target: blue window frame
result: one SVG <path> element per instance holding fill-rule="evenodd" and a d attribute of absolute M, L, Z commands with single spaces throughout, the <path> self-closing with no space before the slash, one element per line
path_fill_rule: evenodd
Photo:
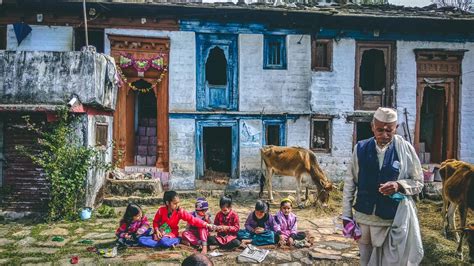
<path fill-rule="evenodd" d="M 286 124 L 284 120 L 264 120 L 263 123 L 263 134 L 262 143 L 263 145 L 267 145 L 286 146 L 286 128 L 285 126 Z"/>
<path fill-rule="evenodd" d="M 263 65 L 264 69 L 287 69 L 287 65 L 286 42 L 286 35 L 264 35 L 264 63 Z"/>
<path fill-rule="evenodd" d="M 196 63 L 197 79 L 197 111 L 220 110 L 238 110 L 238 52 L 237 35 L 233 34 L 208 34 L 200 33 L 196 35 L 196 43 L 197 47 L 196 51 L 197 65 Z"/>
<path fill-rule="evenodd" d="M 229 128 L 230 134 L 229 138 L 230 138 L 231 145 L 230 158 L 223 158 L 225 160 L 230 159 L 230 178 L 238 178 L 239 174 L 238 170 L 239 162 L 239 129 L 237 120 L 196 120 L 196 178 L 201 180 L 204 175 L 206 161 L 205 160 L 206 153 L 204 145 L 205 139 L 205 128 Z M 221 139 L 227 136 L 220 136 Z"/>

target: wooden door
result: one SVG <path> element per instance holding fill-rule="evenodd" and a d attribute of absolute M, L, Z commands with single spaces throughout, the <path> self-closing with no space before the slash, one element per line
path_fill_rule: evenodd
<path fill-rule="evenodd" d="M 122 73 L 122 84 L 119 90 L 114 117 L 114 140 L 116 144 L 116 148 L 114 152 L 114 160 L 119 162 L 119 167 L 123 167 L 135 164 L 134 156 L 135 154 L 135 96 L 135 91 L 138 89 L 132 83 L 141 79 L 153 85 L 152 89 L 156 99 L 157 110 L 156 117 L 156 144 L 157 148 L 156 155 L 156 162 L 155 166 L 165 171 L 169 171 L 169 131 L 168 108 L 168 75 L 167 68 L 169 60 L 169 39 L 157 38 L 144 38 L 127 36 L 109 35 L 111 46 L 111 54 L 119 65 L 121 59 L 128 59 L 132 58 L 137 60 L 141 59 L 162 58 L 163 62 L 164 68 L 160 69 L 148 66 L 143 68 L 138 67 L 124 67 L 120 68 Z"/>
<path fill-rule="evenodd" d="M 457 156 L 458 128 L 458 90 L 456 82 L 453 78 L 447 78 L 443 80 L 443 82 L 435 85 L 429 84 L 422 78 L 418 80 L 416 103 L 417 101 L 417 111 L 415 133 L 415 147 L 419 152 L 420 134 L 422 133 L 421 122 L 422 121 L 421 116 L 424 97 L 426 90 L 433 86 L 435 86 L 442 90 L 444 94 L 443 102 L 440 103 L 436 110 L 432 111 L 436 115 L 435 121 L 435 129 L 433 132 L 433 142 L 431 146 L 431 156 L 432 162 L 440 162 L 447 159 L 456 158 Z"/>

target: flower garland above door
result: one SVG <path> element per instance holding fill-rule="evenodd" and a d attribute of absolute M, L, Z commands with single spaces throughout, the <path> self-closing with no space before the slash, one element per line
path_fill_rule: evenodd
<path fill-rule="evenodd" d="M 121 79 L 133 90 L 141 92 L 146 93 L 152 90 L 162 79 L 167 71 L 167 65 L 164 64 L 164 55 L 160 54 L 151 58 L 134 58 L 131 54 L 120 53 L 118 68 L 117 69 Z M 145 71 L 149 71 L 150 67 L 162 72 L 160 75 L 154 82 L 152 82 L 150 87 L 144 88 L 138 88 L 134 86 L 131 82 L 128 82 L 127 78 L 123 73 L 122 69 L 127 68 L 133 66 L 137 71 L 139 76 L 143 76 Z"/>

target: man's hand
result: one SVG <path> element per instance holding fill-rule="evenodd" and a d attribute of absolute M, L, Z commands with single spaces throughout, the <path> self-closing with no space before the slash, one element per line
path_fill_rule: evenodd
<path fill-rule="evenodd" d="M 398 183 L 394 181 L 390 181 L 380 185 L 379 190 L 379 192 L 386 196 L 387 195 L 391 195 L 397 192 L 398 192 L 399 188 L 399 184 Z"/>
<path fill-rule="evenodd" d="M 254 232 L 257 234 L 263 233 L 264 232 L 264 228 L 258 227 L 256 227 Z"/>

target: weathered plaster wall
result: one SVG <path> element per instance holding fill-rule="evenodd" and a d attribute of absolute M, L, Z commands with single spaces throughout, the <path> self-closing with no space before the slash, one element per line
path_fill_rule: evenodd
<path fill-rule="evenodd" d="M 95 53 L 69 52 L 28 52 L 0 51 L 0 98 L 0 103 L 5 104 L 65 104 L 74 96 L 78 97 L 81 103 L 111 109 L 115 108 L 117 88 L 115 80 L 115 65 L 113 59 L 107 56 Z"/>
<path fill-rule="evenodd" d="M 311 97 L 311 109 L 314 114 L 325 114 L 333 116 L 332 122 L 331 149 L 331 153 L 318 153 L 316 154 L 322 168 L 331 180 L 341 180 L 346 175 L 352 151 L 353 123 L 347 122 L 346 117 L 354 111 L 354 85 L 355 63 L 355 40 L 351 39 L 342 39 L 337 42 L 333 41 L 333 68 L 331 72 L 319 71 L 312 72 L 312 82 L 310 87 Z M 309 135 L 307 136 L 308 142 L 307 147 L 309 147 Z M 306 132 L 310 133 L 310 127 Z"/>
<path fill-rule="evenodd" d="M 30 25 L 32 29 L 31 33 L 18 45 L 14 30 L 12 25 L 7 25 L 7 50 L 28 51 L 59 51 L 57 52 L 73 51 L 73 27 L 63 26 L 52 26 L 34 25 Z"/>
<path fill-rule="evenodd" d="M 263 44 L 264 38 L 262 34 L 239 34 L 239 110 L 246 112 L 254 112 L 277 113 L 287 112 L 292 113 L 309 111 L 309 94 L 308 87 L 311 81 L 311 73 L 310 69 L 311 59 L 309 55 L 310 51 L 310 40 L 309 36 L 303 36 L 299 45 L 298 42 L 302 35 L 287 35 L 287 57 L 288 61 L 286 70 L 277 70 L 263 69 Z"/>
<path fill-rule="evenodd" d="M 353 131 L 354 123 L 346 121 L 347 115 L 353 114 L 354 97 L 355 49 L 355 41 L 351 39 L 343 39 L 338 42 L 334 42 L 333 53 L 333 72 L 313 72 L 310 89 L 311 93 L 311 109 L 313 113 L 333 115 L 332 126 L 332 146 L 331 153 L 317 153 L 321 166 L 332 180 L 339 180 L 348 174 L 347 170 L 351 162 Z M 404 107 L 408 112 L 408 123 L 413 140 L 416 111 L 416 65 L 414 49 L 463 49 L 470 50 L 465 53 L 462 69 L 463 74 L 462 79 L 460 102 L 460 138 L 459 155 L 460 159 L 470 162 L 474 162 L 474 150 L 470 148 L 474 145 L 473 137 L 474 127 L 474 108 L 473 104 L 474 98 L 474 67 L 474 43 L 469 43 L 417 42 L 397 41 L 396 46 L 396 63 L 395 78 L 396 100 L 399 117 L 399 123 L 404 122 Z"/>
<path fill-rule="evenodd" d="M 242 119 L 239 124 L 240 158 L 240 168 L 239 166 L 240 174 L 239 179 L 231 181 L 230 186 L 231 188 L 248 187 L 257 184 L 260 176 L 261 163 L 260 154 L 260 150 L 262 143 L 262 129 L 263 125 L 261 120 L 253 119 Z"/>
<path fill-rule="evenodd" d="M 459 151 L 459 159 L 474 163 L 474 149 L 472 148 L 474 144 L 474 42 L 464 43 L 428 42 L 419 42 L 397 41 L 397 70 L 396 74 L 397 86 L 397 100 L 399 120 L 403 117 L 403 111 L 405 107 L 408 112 L 408 123 L 413 140 L 413 138 L 416 116 L 416 65 L 414 49 L 464 49 L 468 50 L 465 54 L 462 63 L 462 78 L 460 92 L 460 106 Z"/>
<path fill-rule="evenodd" d="M 170 119 L 170 130 L 169 137 L 170 151 L 170 170 L 172 178 L 171 177 L 170 184 L 171 188 L 176 189 L 193 189 L 194 187 L 196 164 L 195 165 L 196 157 L 195 130 L 195 119 Z"/>
<path fill-rule="evenodd" d="M 196 110 L 196 67 L 195 32 L 175 31 L 142 30 L 126 29 L 105 29 L 104 35 L 111 34 L 131 36 L 144 37 L 167 38 L 170 40 L 169 75 L 169 112 L 188 112 Z M 105 36 L 104 49 L 104 53 L 110 54 L 110 40 Z"/>
<path fill-rule="evenodd" d="M 102 160 L 106 163 L 112 163 L 112 143 L 113 121 L 113 117 L 109 116 L 97 116 L 87 115 L 87 137 L 86 142 L 88 146 L 95 147 L 96 145 L 96 123 L 100 123 L 108 125 L 107 141 L 108 145 L 105 150 L 103 150 Z M 101 188 L 105 184 L 106 172 L 102 169 L 90 169 L 87 176 L 86 181 L 86 195 L 85 206 L 89 207 L 93 207 L 96 200 L 97 194 Z"/>

